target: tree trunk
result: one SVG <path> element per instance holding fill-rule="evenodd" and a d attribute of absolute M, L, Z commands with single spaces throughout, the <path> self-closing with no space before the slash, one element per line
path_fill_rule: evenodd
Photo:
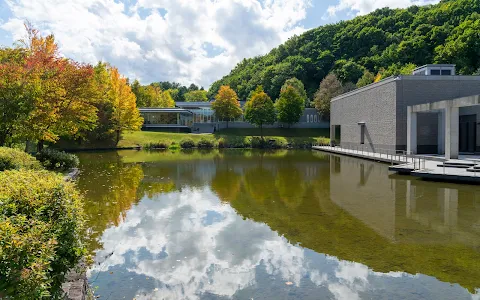
<path fill-rule="evenodd" d="M 118 145 L 118 144 L 120 140 L 120 132 L 121 134 L 120 130 L 116 130 L 116 144 L 114 145 Z"/>
<path fill-rule="evenodd" d="M 263 134 L 263 124 L 261 124 L 260 127 L 261 138 L 262 142 L 264 141 Z"/>
<path fill-rule="evenodd" d="M 44 140 L 39 140 L 37 144 L 37 152 L 41 152 L 44 148 Z"/>

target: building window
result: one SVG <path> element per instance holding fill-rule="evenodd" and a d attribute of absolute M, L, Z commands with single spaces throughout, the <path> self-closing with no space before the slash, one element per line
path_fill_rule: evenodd
<path fill-rule="evenodd" d="M 361 130 L 360 144 L 363 144 L 361 145 L 365 144 L 365 125 L 362 125 L 360 126 Z"/>
<path fill-rule="evenodd" d="M 436 69 L 432 70 L 431 70 L 430 74 L 433 75 L 441 75 L 440 70 Z"/>
<path fill-rule="evenodd" d="M 451 71 L 452 70 L 441 70 L 441 75 L 447 75 L 448 76 L 452 74 Z"/>

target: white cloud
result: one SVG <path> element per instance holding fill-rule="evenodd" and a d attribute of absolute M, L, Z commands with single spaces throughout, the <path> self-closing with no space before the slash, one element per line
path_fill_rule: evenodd
<path fill-rule="evenodd" d="M 1 28 L 11 33 L 16 40 L 24 35 L 23 22 L 27 19 L 45 33 L 54 33 L 61 46 L 61 50 L 64 55 L 80 61 L 95 63 L 99 60 L 105 60 L 118 67 L 123 74 L 131 78 L 137 78 L 144 83 L 167 80 L 185 83 L 193 82 L 206 86 L 227 73 L 243 58 L 263 54 L 295 34 L 305 29 L 297 24 L 306 17 L 306 12 L 311 0 L 234 0 L 228 1 L 206 0 L 139 0 L 133 4 L 128 1 L 129 5 L 113 0 L 5 0 L 13 15 L 2 24 Z M 220 50 L 213 56 L 205 50 L 206 43 Z"/>
<path fill-rule="evenodd" d="M 424 5 L 438 3 L 440 0 L 339 0 L 337 5 L 333 5 L 328 7 L 327 12 L 329 16 L 333 16 L 340 12 L 345 11 L 350 14 L 353 13 L 357 15 L 362 15 L 367 14 L 377 9 L 386 7 L 393 8 L 403 8 L 414 5 Z"/>

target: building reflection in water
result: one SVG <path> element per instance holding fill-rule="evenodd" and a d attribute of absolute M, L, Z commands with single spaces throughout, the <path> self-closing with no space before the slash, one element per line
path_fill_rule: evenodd
<path fill-rule="evenodd" d="M 330 197 L 333 202 L 370 227 L 383 236 L 393 241 L 408 241 L 438 243 L 453 242 L 476 247 L 480 247 L 480 189 L 475 186 L 431 182 L 419 180 L 406 176 L 390 175 L 387 168 L 383 165 L 374 162 L 346 157 L 333 156 L 331 160 L 330 185 Z"/>

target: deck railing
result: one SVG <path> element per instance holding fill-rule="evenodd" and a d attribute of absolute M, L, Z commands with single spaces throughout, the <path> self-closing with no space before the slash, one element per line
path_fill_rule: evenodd
<path fill-rule="evenodd" d="M 345 153 L 349 153 L 368 156 L 373 158 L 377 157 L 383 159 L 390 160 L 390 165 L 399 164 L 413 164 L 414 170 L 424 169 L 426 165 L 426 156 L 421 156 L 408 154 L 405 150 L 388 149 L 380 148 L 376 148 L 372 149 L 364 145 L 352 145 L 348 147 L 342 146 L 332 146 L 328 143 L 316 143 L 311 146 L 317 146 L 335 148 Z"/>

